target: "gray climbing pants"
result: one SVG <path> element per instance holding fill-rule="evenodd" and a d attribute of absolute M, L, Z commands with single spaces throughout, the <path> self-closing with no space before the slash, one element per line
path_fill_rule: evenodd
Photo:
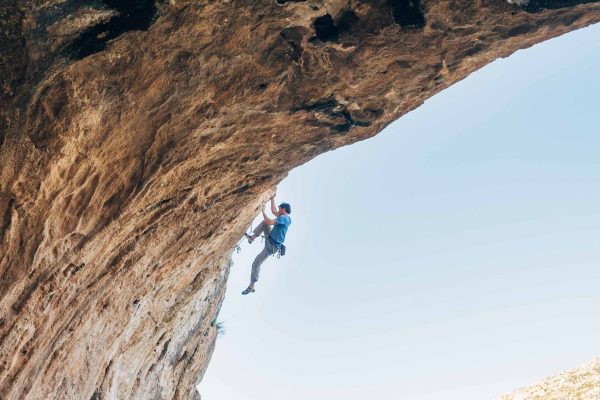
<path fill-rule="evenodd" d="M 254 230 L 252 236 L 257 239 L 261 233 L 264 233 L 265 239 L 265 245 L 261 252 L 258 254 L 252 264 L 251 279 L 252 283 L 257 282 L 259 278 L 260 268 L 262 263 L 271 255 L 277 252 L 277 248 L 268 240 L 269 235 L 271 231 L 271 226 L 262 221 Z"/>

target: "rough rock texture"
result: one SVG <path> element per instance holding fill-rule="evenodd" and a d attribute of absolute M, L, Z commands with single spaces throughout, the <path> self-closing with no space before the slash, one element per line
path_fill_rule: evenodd
<path fill-rule="evenodd" d="M 535 1 L 512 3 L 502 0 L 308 0 L 156 2 L 149 0 L 0 0 L 0 397 L 8 399 L 194 398 L 194 387 L 203 374 L 214 345 L 216 329 L 211 326 L 222 300 L 229 267 L 228 255 L 260 206 L 264 192 L 282 179 L 290 169 L 323 152 L 370 137 L 436 93 L 497 58 L 600 20 L 600 3 L 587 1 Z"/>
<path fill-rule="evenodd" d="M 519 390 L 507 395 L 501 397 L 499 400 L 596 400 L 600 399 L 600 358 L 585 365 L 567 372 L 546 379 L 539 383 Z"/>

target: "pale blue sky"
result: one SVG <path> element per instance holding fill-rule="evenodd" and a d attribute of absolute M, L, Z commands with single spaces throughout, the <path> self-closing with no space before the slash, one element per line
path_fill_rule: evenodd
<path fill-rule="evenodd" d="M 436 96 L 389 127 L 373 139 L 327 153 L 297 169 L 280 185 L 277 200 L 291 202 L 293 222 L 287 236 L 288 253 L 284 258 L 265 261 L 256 293 L 245 297 L 239 293 L 247 286 L 251 263 L 262 244 L 242 244 L 242 253 L 235 256 L 224 305 L 218 320 L 223 321 L 227 333 L 218 339 L 216 349 L 200 390 L 203 400 L 247 400 L 482 399 L 491 398 L 600 356 L 600 80 L 600 24 L 542 44 L 492 64 Z"/>

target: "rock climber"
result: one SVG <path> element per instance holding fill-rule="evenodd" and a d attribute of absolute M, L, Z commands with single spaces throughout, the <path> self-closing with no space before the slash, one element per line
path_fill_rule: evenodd
<path fill-rule="evenodd" d="M 269 255 L 273 255 L 285 249 L 283 245 L 288 228 L 291 223 L 291 219 L 289 215 L 291 212 L 291 205 L 285 202 L 280 204 L 277 209 L 275 206 L 275 192 L 270 198 L 270 202 L 271 212 L 277 217 L 274 219 L 269 218 L 265 212 L 265 207 L 263 204 L 262 211 L 263 221 L 253 230 L 252 234 L 244 233 L 250 244 L 264 232 L 265 244 L 263 249 L 256 257 L 252 265 L 250 284 L 242 293 L 244 295 L 255 292 L 255 284 L 259 278 L 260 266 L 267 259 Z"/>

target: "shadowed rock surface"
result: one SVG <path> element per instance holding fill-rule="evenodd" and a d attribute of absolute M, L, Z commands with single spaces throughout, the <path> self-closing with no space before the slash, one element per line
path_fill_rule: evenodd
<path fill-rule="evenodd" d="M 289 170 L 326 151 L 371 137 L 431 96 L 499 57 L 600 20 L 600 3 L 587 1 L 548 1 L 511 2 L 502 0 L 242 1 L 153 2 L 149 0 L 42 0 L 36 1 L 0 0 L 0 398 L 12 399 L 193 398 L 215 344 L 216 330 L 211 324 L 221 304 L 230 266 L 229 253 L 260 208 L 264 193 L 284 178 Z"/>

